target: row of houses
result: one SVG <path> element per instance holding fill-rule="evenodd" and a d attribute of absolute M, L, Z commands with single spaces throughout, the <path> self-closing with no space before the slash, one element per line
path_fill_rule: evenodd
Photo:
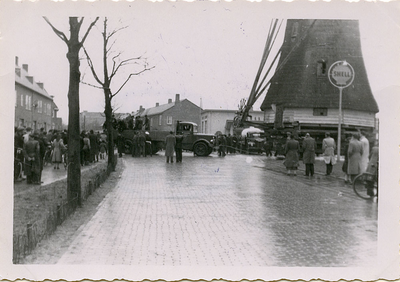
<path fill-rule="evenodd" d="M 180 94 L 175 94 L 175 100 L 168 98 L 168 102 L 164 104 L 156 103 L 154 107 L 144 109 L 141 105 L 138 110 L 131 113 L 123 113 L 115 114 L 116 118 L 123 118 L 130 115 L 135 117 L 140 115 L 143 119 L 146 115 L 149 120 L 151 130 L 168 131 L 175 131 L 176 121 L 188 121 L 196 123 L 200 132 L 208 134 L 214 134 L 219 131 L 225 134 L 233 134 L 233 119 L 237 110 L 215 109 L 203 109 L 187 99 L 181 99 Z M 105 121 L 104 113 L 97 112 L 89 112 L 85 111 L 80 114 L 80 120 L 81 130 L 89 130 L 102 131 L 102 126 Z M 250 120 L 264 122 L 264 115 L 262 111 L 250 111 Z"/>
<path fill-rule="evenodd" d="M 51 129 L 62 130 L 62 119 L 57 116 L 58 108 L 54 101 L 54 96 L 49 94 L 44 87 L 44 83 L 35 81 L 33 76 L 29 72 L 29 68 L 28 64 L 23 64 L 20 66 L 18 61 L 18 57 L 15 57 L 15 110 L 14 127 L 29 127 L 36 130 L 43 128 L 47 131 Z"/>

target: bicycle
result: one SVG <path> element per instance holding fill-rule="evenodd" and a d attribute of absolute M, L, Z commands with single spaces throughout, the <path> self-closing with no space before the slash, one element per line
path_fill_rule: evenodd
<path fill-rule="evenodd" d="M 48 146 L 46 149 L 46 150 L 43 160 L 43 165 L 46 166 L 48 165 L 46 164 L 50 164 L 52 163 L 52 159 L 53 151 L 51 147 L 52 146 Z"/>
<path fill-rule="evenodd" d="M 359 175 L 354 178 L 353 183 L 353 189 L 356 195 L 363 199 L 370 200 L 371 200 L 375 197 L 378 197 L 378 181 L 377 176 L 371 173 L 366 172 L 364 173 Z"/>

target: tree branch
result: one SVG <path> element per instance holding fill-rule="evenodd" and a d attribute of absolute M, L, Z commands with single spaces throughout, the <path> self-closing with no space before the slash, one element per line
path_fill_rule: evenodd
<path fill-rule="evenodd" d="M 95 85 L 82 81 L 80 81 L 80 83 L 90 86 L 94 87 L 95 88 L 102 89 L 103 91 L 103 87 Z"/>
<path fill-rule="evenodd" d="M 100 17 L 96 17 L 96 19 L 91 23 L 84 36 L 81 42 L 80 43 L 82 46 L 91 29 L 96 23 L 99 18 Z M 83 20 L 83 16 L 80 22 L 81 25 L 83 21 Z"/>
<path fill-rule="evenodd" d="M 111 78 L 118 72 L 119 68 L 125 65 L 134 60 L 138 60 L 141 59 L 141 56 L 136 58 L 131 58 L 124 60 L 121 61 L 115 69 L 113 67 L 113 72 L 111 73 L 110 78 Z"/>
<path fill-rule="evenodd" d="M 47 18 L 48 17 L 43 16 L 44 20 L 48 23 L 58 37 L 66 43 L 68 44 L 68 40 L 64 33 L 55 28 Z"/>
<path fill-rule="evenodd" d="M 156 66 L 154 66 L 150 68 L 146 68 L 141 71 L 137 73 L 131 73 L 125 81 L 121 86 L 115 93 L 111 95 L 111 98 L 117 95 L 122 89 L 125 85 L 130 79 L 132 76 L 141 74 L 142 73 L 149 70 L 153 69 Z"/>
<path fill-rule="evenodd" d="M 98 78 L 97 73 L 96 73 L 91 59 L 89 55 L 84 46 L 82 46 L 83 49 L 85 54 L 86 54 L 87 61 L 93 75 L 96 81 L 103 87 L 104 87 L 104 83 Z"/>

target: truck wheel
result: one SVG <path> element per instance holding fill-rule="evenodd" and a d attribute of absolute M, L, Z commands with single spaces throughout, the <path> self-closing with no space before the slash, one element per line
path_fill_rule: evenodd
<path fill-rule="evenodd" d="M 205 156 L 209 155 L 209 149 L 207 144 L 203 142 L 198 142 L 200 143 L 195 144 L 193 150 L 195 155 L 200 156 Z"/>

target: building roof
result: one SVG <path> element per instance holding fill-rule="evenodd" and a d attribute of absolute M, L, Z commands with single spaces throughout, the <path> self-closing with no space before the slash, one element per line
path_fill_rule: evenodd
<path fill-rule="evenodd" d="M 145 110 L 140 113 L 141 118 L 142 117 L 146 115 L 148 116 L 152 116 L 161 114 L 175 106 L 176 102 L 172 102 L 170 103 L 164 104 L 154 107 L 145 109 Z M 182 99 L 184 100 L 179 100 L 178 104 L 179 103 L 188 102 L 198 107 L 198 106 L 193 103 L 187 99 Z"/>
<path fill-rule="evenodd" d="M 314 22 L 308 33 L 296 50 L 292 52 L 288 60 L 279 72 L 275 73 L 265 98 L 261 106 L 262 110 L 270 109 L 272 104 L 279 105 L 285 108 L 312 108 L 339 108 L 339 89 L 331 84 L 327 75 L 329 67 L 335 62 L 345 60 L 354 68 L 355 76 L 353 83 L 348 87 L 343 89 L 342 109 L 366 111 L 375 113 L 379 111 L 370 87 L 362 55 L 358 20 L 314 20 L 288 20 L 286 28 L 280 63 L 285 59 L 294 46 L 311 25 Z M 317 67 L 320 61 L 326 64 L 326 75 L 317 75 Z"/>
<path fill-rule="evenodd" d="M 234 113 L 238 112 L 238 110 L 222 109 L 204 109 L 203 108 L 202 113 L 209 112 L 221 112 L 230 113 Z M 251 110 L 248 112 L 255 113 L 262 113 L 262 111 Z"/>
<path fill-rule="evenodd" d="M 145 109 L 140 115 L 141 116 L 145 116 L 145 115 L 149 116 L 156 115 L 160 114 L 173 107 L 174 105 L 175 107 L 175 102 L 171 102 L 171 103 L 160 105 L 159 106 Z"/>
<path fill-rule="evenodd" d="M 15 65 L 15 83 L 19 84 L 27 88 L 32 90 L 37 93 L 49 99 L 53 100 L 53 99 L 47 92 L 43 86 L 41 82 L 42 87 L 39 86 L 37 82 L 34 81 L 33 76 L 30 76 L 28 72 L 24 68 L 17 65 Z"/>

